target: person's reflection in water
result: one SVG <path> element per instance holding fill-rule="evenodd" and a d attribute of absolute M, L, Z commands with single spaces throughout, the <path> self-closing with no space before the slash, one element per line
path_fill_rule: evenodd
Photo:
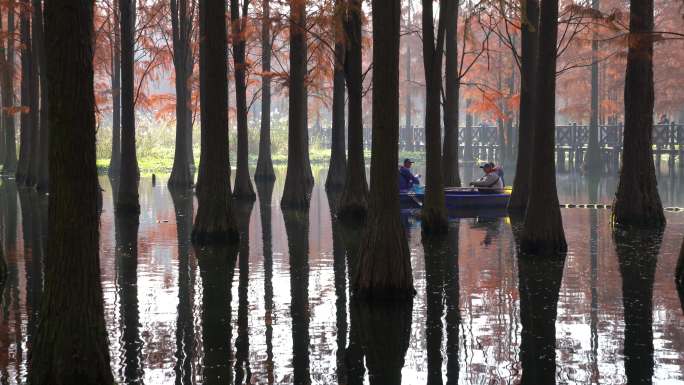
<path fill-rule="evenodd" d="M 272 284 L 273 270 L 272 235 L 272 210 L 271 205 L 274 186 L 274 181 L 257 181 L 255 184 L 257 189 L 262 231 L 262 241 L 264 265 L 264 293 L 265 325 L 266 361 L 265 365 L 267 373 L 267 383 L 271 385 L 275 383 L 274 373 L 273 350 L 273 312 L 274 308 L 273 297 L 273 282 Z"/>
<path fill-rule="evenodd" d="M 446 351 L 447 361 L 446 365 L 447 385 L 458 385 L 459 375 L 459 328 L 461 319 L 459 303 L 459 292 L 460 288 L 459 273 L 459 229 L 460 223 L 458 221 L 450 223 L 448 235 L 448 251 L 446 259 L 444 288 L 445 292 L 446 316 L 445 314 L 446 328 Z"/>
<path fill-rule="evenodd" d="M 442 357 L 441 353 L 442 341 L 442 318 L 444 310 L 444 298 L 446 262 L 449 251 L 448 238 L 445 236 L 427 236 L 423 233 L 422 242 L 424 250 L 426 282 L 426 306 L 427 310 L 426 327 L 427 369 L 427 384 L 442 384 Z"/>
<path fill-rule="evenodd" d="M 356 307 L 359 315 L 360 331 L 371 385 L 401 385 L 401 371 L 404 365 L 405 357 L 409 345 L 412 317 L 413 299 L 406 300 L 391 302 L 371 302 L 352 299 L 351 306 Z"/>
<path fill-rule="evenodd" d="M 474 229 L 485 229 L 485 235 L 480 245 L 487 247 L 491 245 L 493 239 L 497 239 L 500 232 L 501 219 L 499 218 L 479 217 L 474 220 L 472 227 Z"/>
<path fill-rule="evenodd" d="M 346 380 L 348 385 L 352 385 L 363 384 L 365 372 L 364 359 L 364 355 L 362 347 L 359 313 L 358 306 L 350 306 L 349 311 L 349 341 L 345 351 Z M 354 272 L 356 268 L 359 258 L 360 245 L 363 227 L 340 224 L 340 228 L 346 252 L 347 274 L 347 281 L 352 282 Z"/>
<path fill-rule="evenodd" d="M 231 357 L 231 340 L 232 336 L 231 321 L 231 290 L 238 249 L 237 245 L 211 245 L 213 246 L 194 247 L 199 266 L 202 283 L 202 297 L 201 314 L 203 355 L 202 364 L 203 368 L 202 377 L 202 384 L 209 385 L 232 384 Z"/>
<path fill-rule="evenodd" d="M 684 240 L 683 240 L 678 261 L 676 270 L 675 279 L 677 289 L 680 300 L 681 305 L 683 314 L 684 314 Z"/>
<path fill-rule="evenodd" d="M 249 360 L 249 334 L 248 321 L 249 303 L 248 299 L 249 277 L 249 256 L 250 252 L 249 243 L 249 228 L 250 218 L 253 207 L 253 201 L 249 200 L 234 200 L 234 211 L 240 235 L 240 241 L 238 258 L 239 264 L 238 309 L 238 317 L 237 321 L 238 333 L 235 343 L 236 347 L 235 378 L 235 384 L 251 384 L 251 370 Z"/>
<path fill-rule="evenodd" d="M 194 289 L 196 269 L 190 257 L 191 238 L 190 240 L 193 223 L 193 191 L 189 189 L 177 189 L 169 186 L 169 191 L 171 195 L 175 210 L 178 248 L 178 298 L 176 332 L 176 348 L 175 357 L 176 361 L 174 368 L 176 385 L 190 385 L 194 381 L 193 364 L 195 349 L 195 337 L 193 317 L 194 297 Z"/>
<path fill-rule="evenodd" d="M 628 384 L 651 384 L 654 371 L 653 319 L 652 311 L 653 301 L 653 288 L 658 254 L 662 240 L 663 230 L 642 230 L 630 228 L 615 227 L 613 231 L 613 237 L 616 247 L 622 282 L 625 331 L 624 345 L 625 369 Z"/>
<path fill-rule="evenodd" d="M 338 384 L 347 384 L 347 374 L 345 362 L 345 354 L 347 335 L 347 314 L 346 309 L 347 305 L 346 286 L 346 253 L 344 245 L 342 225 L 335 216 L 336 212 L 336 201 L 338 203 L 339 193 L 333 189 L 327 192 L 331 216 L 334 280 L 336 300 L 336 325 L 337 333 L 336 340 L 337 344 L 336 357 L 336 375 Z"/>
<path fill-rule="evenodd" d="M 137 242 L 139 223 L 137 216 L 121 215 L 115 215 L 115 222 L 117 286 L 119 297 L 120 317 L 123 323 L 122 328 L 123 370 L 123 379 L 126 384 L 142 384 L 143 371 L 141 354 L 143 343 L 139 332 L 140 320 L 138 302 L 137 271 L 138 259 L 138 246 Z"/>
<path fill-rule="evenodd" d="M 309 210 L 294 210 L 282 208 L 283 215 L 288 241 L 290 268 L 291 304 L 290 308 L 292 327 L 293 357 L 292 355 L 293 379 L 293 384 L 310 384 L 309 349 L 310 340 L 309 331 L 309 324 L 310 320 L 308 294 L 309 272 Z"/>
<path fill-rule="evenodd" d="M 521 385 L 550 385 L 556 383 L 556 352 L 555 325 L 557 314 L 557 307 L 565 260 L 565 254 L 549 255 L 530 255 L 521 253 L 518 258 L 519 272 L 520 311 L 522 327 L 521 337 L 520 356 L 523 371 L 522 372 Z"/>

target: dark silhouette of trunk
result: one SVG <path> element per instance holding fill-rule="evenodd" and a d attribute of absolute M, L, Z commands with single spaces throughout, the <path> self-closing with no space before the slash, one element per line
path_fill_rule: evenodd
<path fill-rule="evenodd" d="M 111 10 L 113 18 L 111 27 L 112 39 L 113 43 L 111 49 L 112 61 L 111 66 L 112 72 L 111 76 L 112 112 L 112 146 L 108 174 L 110 178 L 118 177 L 120 173 L 121 159 L 121 54 L 120 31 L 119 8 L 119 0 L 113 0 Z"/>
<path fill-rule="evenodd" d="M 201 314 L 202 330 L 201 334 L 203 351 L 202 358 L 202 383 L 211 385 L 232 384 L 233 375 L 230 364 L 232 334 L 231 311 L 231 289 L 238 251 L 237 247 L 232 245 L 212 245 L 200 248 L 194 247 L 198 260 L 202 285 L 202 295 Z M 216 14 L 223 18 L 225 13 Z M 219 1 L 214 1 L 220 5 Z M 200 10 L 200 14 L 205 11 Z"/>
<path fill-rule="evenodd" d="M 262 68 L 261 117 L 259 151 L 254 180 L 275 180 L 275 176 L 271 154 L 270 126 L 271 122 L 271 63 L 272 39 L 270 30 L 271 26 L 270 15 L 270 0 L 263 0 L 262 29 L 261 33 L 262 53 Z"/>
<path fill-rule="evenodd" d="M 469 110 L 472 102 L 473 101 L 469 98 L 465 100 L 466 114 L 465 118 L 464 141 L 464 160 L 468 162 L 473 162 L 473 114 Z M 467 172 L 473 168 L 467 166 L 464 171 Z M 466 180 L 470 180 L 470 178 L 465 178 Z"/>
<path fill-rule="evenodd" d="M 413 130 L 412 123 L 412 113 L 413 111 L 411 94 L 412 90 L 411 65 L 412 56 L 411 49 L 411 43 L 408 39 L 410 35 L 406 35 L 406 55 L 405 64 L 406 80 L 405 103 L 405 125 L 404 129 L 405 133 L 405 138 L 408 151 L 415 151 Z M 409 0 L 408 6 L 406 27 L 407 29 L 412 28 L 411 18 L 412 6 L 412 1 Z"/>
<path fill-rule="evenodd" d="M 195 292 L 195 266 L 190 254 L 192 222 L 193 216 L 193 194 L 191 189 L 178 189 L 170 186 L 169 190 L 174 205 L 177 231 L 178 249 L 178 298 L 176 332 L 176 350 L 174 356 L 176 360 L 174 367 L 176 385 L 192 385 L 195 377 L 193 366 L 196 348 L 193 313 Z"/>
<path fill-rule="evenodd" d="M 274 180 L 257 180 L 256 186 L 259 203 L 260 219 L 261 219 L 264 272 L 264 307 L 265 313 L 264 317 L 265 329 L 266 359 L 265 365 L 267 374 L 267 383 L 271 385 L 275 383 L 274 368 L 273 343 L 273 320 L 275 308 L 273 298 L 274 294 L 273 283 L 273 261 L 272 238 L 272 213 L 271 206 L 274 184 Z"/>
<path fill-rule="evenodd" d="M 460 79 L 458 65 L 458 38 L 457 34 L 459 7 L 457 1 L 449 1 L 446 5 L 447 9 L 446 13 L 445 28 L 445 83 L 444 88 L 445 92 L 444 109 L 444 139 L 442 161 L 444 185 L 448 187 L 461 187 L 461 181 L 459 171 L 459 101 Z"/>
<path fill-rule="evenodd" d="M 10 0 L 8 4 L 7 24 L 7 32 L 8 34 L 6 48 L 1 58 L 3 66 L 0 81 L 2 88 L 1 92 L 3 108 L 8 109 L 14 106 L 14 83 L 15 41 L 14 1 Z M 14 174 L 17 169 L 17 162 L 14 114 L 10 113 L 6 110 L 2 116 L 4 129 L 4 133 L 5 152 L 2 160 L 3 168 L 3 174 Z"/>
<path fill-rule="evenodd" d="M 653 62 L 653 43 L 654 9 L 653 0 L 630 0 L 629 44 L 626 70 L 624 96 L 625 114 L 622 164 L 619 182 L 613 206 L 613 221 L 626 225 L 649 226 L 664 226 L 666 220 L 658 192 L 652 152 L 653 111 L 654 103 Z"/>
<path fill-rule="evenodd" d="M 602 172 L 601 155 L 598 138 L 599 132 L 599 82 L 598 51 L 598 37 L 595 31 L 592 39 L 591 71 L 591 107 L 589 131 L 589 140 L 585 162 L 585 169 L 588 175 L 597 176 Z M 592 0 L 592 8 L 597 11 L 599 10 L 599 0 Z"/>
<path fill-rule="evenodd" d="M 663 228 L 645 229 L 623 227 L 618 225 L 612 233 L 616 248 L 622 281 L 625 332 L 624 341 L 625 373 L 628 384 L 651 384 L 654 371 L 653 316 L 653 292 L 656 267 L 663 234 Z"/>
<path fill-rule="evenodd" d="M 360 220 L 365 217 L 368 205 L 368 185 L 366 179 L 363 138 L 362 83 L 362 18 L 361 0 L 350 0 L 348 4 L 348 15 L 344 25 L 347 40 L 344 64 L 345 79 L 349 96 L 348 105 L 348 154 L 344 187 L 337 206 L 337 214 L 341 219 L 350 220 Z"/>
<path fill-rule="evenodd" d="M 173 167 L 168 182 L 169 186 L 176 186 L 184 189 L 193 185 L 193 173 L 190 160 L 193 155 L 186 142 L 192 139 L 192 121 L 190 79 L 193 71 L 191 40 L 192 34 L 192 12 L 187 0 L 170 0 L 173 47 L 173 61 L 175 72 L 176 108 L 176 136 Z"/>
<path fill-rule="evenodd" d="M 405 357 L 409 344 L 412 316 L 413 298 L 396 303 L 388 302 L 371 303 L 353 300 L 351 306 L 356 306 L 359 316 L 360 330 L 369 376 L 370 385 L 380 385 L 401 384 L 401 370 L 404 365 Z"/>
<path fill-rule="evenodd" d="M 121 159 L 118 195 L 115 208 L 117 213 L 127 213 L 131 215 L 138 215 L 140 211 L 138 191 L 139 173 L 136 151 L 134 73 L 134 40 L 136 4 L 134 0 L 119 0 L 120 8 L 121 54 L 121 101 L 122 107 L 121 136 Z"/>
<path fill-rule="evenodd" d="M 450 227 L 448 236 L 449 250 L 446 260 L 445 285 L 444 283 L 446 312 L 445 318 L 446 338 L 446 354 L 447 360 L 446 367 L 447 385 L 454 385 L 458 384 L 459 376 L 459 328 L 461 321 L 459 302 L 459 290 L 460 286 L 459 277 L 459 223 L 457 222 L 455 226 Z"/>
<path fill-rule="evenodd" d="M 333 25 L 335 42 L 334 46 L 332 119 L 331 140 L 331 154 L 329 167 L 325 185 L 327 190 L 344 188 L 346 167 L 345 140 L 345 74 L 344 70 L 345 50 L 344 22 L 347 4 L 342 0 L 335 0 L 335 6 L 333 18 Z"/>
<path fill-rule="evenodd" d="M 424 237 L 422 241 L 424 250 L 425 268 L 426 326 L 425 324 L 427 361 L 427 383 L 437 385 L 442 383 L 442 366 L 443 362 L 442 351 L 442 339 L 443 335 L 442 318 L 444 314 L 445 275 L 447 266 L 448 245 L 448 238 L 444 236 L 434 237 Z"/>
<path fill-rule="evenodd" d="M 26 325 L 27 336 L 26 345 L 28 349 L 28 355 L 30 356 L 34 345 L 43 291 L 43 258 L 44 254 L 40 242 L 40 228 L 41 226 L 38 211 L 39 203 L 35 192 L 30 189 L 21 189 L 19 193 L 21 207 L 23 239 L 24 243 L 24 255 L 26 255 L 25 267 L 27 327 Z"/>
<path fill-rule="evenodd" d="M 20 117 L 20 141 L 19 158 L 16 176 L 16 181 L 19 186 L 25 185 L 29 171 L 31 148 L 32 133 L 30 113 L 24 109 L 30 108 L 30 99 L 29 88 L 32 56 L 31 54 L 30 21 L 28 12 L 20 12 L 20 39 L 21 61 L 21 81 L 20 90 L 22 111 Z M 28 8 L 31 4 L 26 0 L 21 0 L 20 6 L 24 9 Z"/>
<path fill-rule="evenodd" d="M 34 384 L 110 384 L 114 382 L 111 370 L 105 323 L 99 261 L 99 219 L 97 203 L 98 190 L 95 145 L 96 124 L 95 115 L 93 56 L 93 4 L 88 2 L 67 5 L 54 1 L 46 1 L 45 16 L 47 60 L 47 76 L 51 85 L 48 97 L 50 136 L 50 184 L 47 253 L 45 261 L 44 290 L 40 320 L 30 359 L 28 382 Z M 78 352 L 78 359 L 74 360 L 74 352 Z"/>
<path fill-rule="evenodd" d="M 521 385 L 556 384 L 556 330 L 555 325 L 557 314 L 557 307 L 565 260 L 565 254 L 530 255 L 522 253 L 518 256 L 519 275 L 520 311 L 522 327 L 521 335 L 520 356 L 523 371 L 521 381 Z"/>
<path fill-rule="evenodd" d="M 540 10 L 539 45 L 539 57 L 538 68 L 536 124 L 533 137 L 534 150 L 531 167 L 531 179 L 538 182 L 531 184 L 528 203 L 521 240 L 521 248 L 528 252 L 550 253 L 552 251 L 565 251 L 567 248 L 556 188 L 555 165 L 554 153 L 555 149 L 555 117 L 556 105 L 555 100 L 556 66 L 556 41 L 558 26 L 558 0 L 542 0 Z"/>
<path fill-rule="evenodd" d="M 335 292 L 336 326 L 337 331 L 336 340 L 336 370 L 337 382 L 340 384 L 347 384 L 347 369 L 345 361 L 346 354 L 345 353 L 347 338 L 348 327 L 347 320 L 347 282 L 346 251 L 343 230 L 341 222 L 335 218 L 335 204 L 337 201 L 338 192 L 331 190 L 327 193 L 331 215 L 333 263 Z"/>
<path fill-rule="evenodd" d="M 238 333 L 235 343 L 236 347 L 235 362 L 235 384 L 252 384 L 249 356 L 249 300 L 248 296 L 249 284 L 249 257 L 250 253 L 249 240 L 249 230 L 250 218 L 253 207 L 253 201 L 243 200 L 238 200 L 235 205 L 235 209 L 240 235 L 240 241 L 238 258 L 239 264 L 238 307 L 237 323 Z"/>
<path fill-rule="evenodd" d="M 233 217 L 229 177 L 230 173 L 228 146 L 227 95 L 226 35 L 226 24 L 224 16 L 225 0 L 217 1 L 201 0 L 200 5 L 200 73 L 201 141 L 201 155 L 197 186 L 198 208 L 192 236 L 194 243 L 235 242 L 239 241 L 239 234 Z"/>
<path fill-rule="evenodd" d="M 309 351 L 310 337 L 309 333 L 310 317 L 308 292 L 309 284 L 309 210 L 296 210 L 284 208 L 283 215 L 288 242 L 290 273 L 291 301 L 290 310 L 292 321 L 292 352 L 293 384 L 311 384 Z"/>
<path fill-rule="evenodd" d="M 364 382 L 365 371 L 364 358 L 362 347 L 360 324 L 358 306 L 349 306 L 349 335 L 348 344 L 344 352 L 345 356 L 346 380 L 348 385 L 362 385 Z M 362 233 L 362 227 L 354 225 L 354 226 L 340 222 L 340 228 L 346 252 L 347 276 L 347 281 L 351 282 L 358 265 L 360 245 Z M 354 296 L 350 300 L 350 305 L 354 303 Z"/>
<path fill-rule="evenodd" d="M 139 222 L 137 217 L 118 214 L 115 219 L 117 284 L 119 300 L 119 311 L 123 356 L 122 369 L 123 379 L 126 384 L 137 384 L 143 379 L 143 360 L 142 353 L 143 343 L 140 333 L 140 312 L 138 302 L 138 287 L 137 276 L 138 254 L 138 236 Z"/>
<path fill-rule="evenodd" d="M 39 129 L 39 150 L 40 161 L 38 165 L 38 170 L 36 183 L 36 187 L 39 192 L 47 192 L 49 181 L 49 162 L 48 158 L 49 150 L 48 104 L 48 88 L 46 66 L 46 59 L 43 15 L 42 0 L 33 0 L 33 45 L 36 55 L 36 61 L 38 68 L 38 76 L 40 96 Z"/>
<path fill-rule="evenodd" d="M 288 128 L 288 160 L 286 178 L 280 206 L 300 209 L 307 208 L 314 181 L 309 159 L 308 144 L 307 103 L 307 87 L 306 83 L 307 67 L 306 16 L 306 2 L 301 0 L 290 0 L 290 46 L 289 105 Z"/>
<path fill-rule="evenodd" d="M 9 112 L 6 110 L 0 110 L 0 166 L 4 166 L 5 157 L 7 149 L 6 148 L 6 138 L 5 131 L 4 116 Z M 6 66 L 7 66 L 5 50 L 5 42 L 0 39 L 0 63 L 3 67 L 0 67 L 0 70 L 4 70 L 4 66 Z M 0 30 L 4 30 L 2 22 L 2 12 L 0 9 Z M 0 88 L 5 88 L 4 80 L 0 75 Z M 10 7 L 9 12 L 10 13 L 12 12 Z"/>
<path fill-rule="evenodd" d="M 411 299 L 414 293 L 408 244 L 400 217 L 399 194 L 397 180 L 399 112 L 398 108 L 399 94 L 398 84 L 400 5 L 399 0 L 387 1 L 373 0 L 373 49 L 374 67 L 384 69 L 374 73 L 373 82 L 372 118 L 373 142 L 371 161 L 371 180 L 369 209 L 367 223 L 360 249 L 360 258 L 352 287 L 358 297 L 370 299 L 381 298 Z"/>
<path fill-rule="evenodd" d="M 518 125 L 518 145 L 515 177 L 512 191 L 508 206 L 508 210 L 513 214 L 523 216 L 527 208 L 530 191 L 533 146 L 533 142 L 536 108 L 536 101 L 535 97 L 539 40 L 539 0 L 524 0 L 522 4 L 523 18 L 521 44 L 521 73 L 520 96 L 520 107 Z"/>
<path fill-rule="evenodd" d="M 244 33 L 244 24 L 247 19 L 247 13 L 249 0 L 243 0 L 242 15 L 241 19 L 239 0 L 230 0 L 231 28 L 231 34 L 233 47 L 234 71 L 236 95 L 237 125 L 237 169 L 235 178 L 233 196 L 238 199 L 255 200 L 256 196 L 249 175 L 249 160 L 247 108 L 247 99 L 246 92 L 247 88 L 246 79 L 246 66 L 245 57 L 246 43 Z"/>
<path fill-rule="evenodd" d="M 28 76 L 28 110 L 29 127 L 31 132 L 29 146 L 28 168 L 24 185 L 28 187 L 33 187 L 37 186 L 40 167 L 42 161 L 40 144 L 41 136 L 40 128 L 39 91 L 39 73 L 40 47 L 39 35 L 40 25 L 33 11 L 31 15 L 30 27 L 31 31 L 28 38 L 30 41 L 30 62 Z M 32 9 L 33 7 L 32 3 L 27 1 L 26 5 Z"/>
<path fill-rule="evenodd" d="M 441 101 L 443 50 L 445 37 L 446 10 L 450 7 L 444 1 L 440 2 L 439 20 L 437 30 L 437 38 L 435 42 L 434 31 L 434 24 L 432 8 L 433 0 L 423 0 L 422 26 L 423 36 L 423 58 L 426 83 L 425 114 L 426 174 L 425 198 L 421 213 L 421 223 L 423 231 L 427 233 L 441 234 L 446 232 L 448 226 L 444 192 L 441 151 Z"/>

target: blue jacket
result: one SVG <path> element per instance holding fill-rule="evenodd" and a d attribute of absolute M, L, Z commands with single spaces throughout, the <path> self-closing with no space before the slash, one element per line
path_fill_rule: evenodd
<path fill-rule="evenodd" d="M 415 185 L 420 185 L 420 181 L 417 177 L 413 175 L 410 169 L 402 166 L 399 170 L 399 190 L 409 190 Z"/>

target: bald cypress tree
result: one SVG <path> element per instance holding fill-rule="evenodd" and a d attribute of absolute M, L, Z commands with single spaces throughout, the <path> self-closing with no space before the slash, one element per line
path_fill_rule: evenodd
<path fill-rule="evenodd" d="M 334 37 L 335 41 L 334 48 L 333 79 L 332 121 L 331 138 L 331 151 L 330 162 L 327 176 L 325 186 L 327 190 L 340 189 L 344 187 L 346 169 L 345 138 L 345 80 L 344 65 L 345 55 L 344 20 L 346 17 L 346 2 L 342 0 L 335 0 L 333 19 Z"/>
<path fill-rule="evenodd" d="M 30 26 L 30 18 L 28 12 L 21 12 L 19 24 L 20 30 L 20 44 L 21 60 L 20 65 L 21 71 L 20 100 L 21 106 L 29 106 L 30 102 L 29 86 L 31 63 L 32 58 L 31 51 Z M 29 113 L 22 111 L 20 118 L 20 141 L 19 156 L 16 174 L 16 180 L 18 185 L 24 185 L 29 172 L 30 148 L 32 130 L 31 129 L 31 121 Z M 29 8 L 28 0 L 20 0 L 21 7 Z"/>
<path fill-rule="evenodd" d="M 93 56 L 93 2 L 67 3 L 55 0 L 46 0 L 45 7 L 46 41 L 49 83 L 54 85 L 49 91 L 50 156 L 50 183 L 47 256 L 45 262 L 44 291 L 38 328 L 30 358 L 28 382 L 32 384 L 110 384 L 114 382 L 111 370 L 105 323 L 99 261 L 99 221 L 97 203 L 98 190 L 95 147 L 95 110 Z"/>
<path fill-rule="evenodd" d="M 459 1 L 448 1 L 446 5 L 447 8 L 445 24 L 445 74 L 444 95 L 444 139 L 442 157 L 442 165 L 444 185 L 452 187 L 461 187 L 461 182 L 459 171 L 459 102 L 460 80 L 458 64 L 458 38 L 457 33 L 458 25 L 459 5 Z"/>
<path fill-rule="evenodd" d="M 5 50 L 6 55 L 3 55 L 0 59 L 4 65 L 0 77 L 2 104 L 3 108 L 8 108 L 13 106 L 15 97 L 14 92 L 14 83 L 15 39 L 14 35 L 15 29 L 15 14 L 14 10 L 15 4 L 15 0 L 10 0 L 8 4 L 7 23 L 7 38 Z M 2 161 L 4 174 L 12 174 L 16 172 L 17 166 L 16 141 L 15 124 L 14 114 L 4 113 L 2 117 L 4 128 L 4 141 L 6 148 Z"/>
<path fill-rule="evenodd" d="M 270 0 L 263 0 L 262 29 L 261 33 L 262 53 L 262 80 L 261 103 L 261 119 L 260 128 L 259 151 L 254 180 L 275 180 L 275 175 L 272 162 L 271 149 L 270 128 L 271 118 L 271 70 L 272 42 L 270 12 Z"/>

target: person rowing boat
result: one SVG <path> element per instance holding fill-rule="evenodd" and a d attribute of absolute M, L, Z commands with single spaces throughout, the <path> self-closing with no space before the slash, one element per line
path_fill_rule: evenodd
<path fill-rule="evenodd" d="M 503 189 L 504 185 L 501 170 L 496 167 L 494 163 L 489 162 L 481 166 L 485 174 L 480 178 L 475 181 L 471 182 L 469 186 L 478 187 L 480 192 L 485 193 L 496 193 Z"/>

